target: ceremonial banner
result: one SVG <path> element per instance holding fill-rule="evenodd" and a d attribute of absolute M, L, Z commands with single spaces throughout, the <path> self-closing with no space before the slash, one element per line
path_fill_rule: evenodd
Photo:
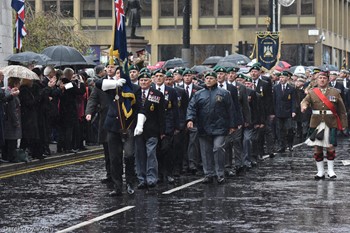
<path fill-rule="evenodd" d="M 269 70 L 276 65 L 278 61 L 280 56 L 280 36 L 279 32 L 257 32 L 256 47 L 256 52 L 257 62 L 261 63 L 262 66 L 268 70 Z"/>

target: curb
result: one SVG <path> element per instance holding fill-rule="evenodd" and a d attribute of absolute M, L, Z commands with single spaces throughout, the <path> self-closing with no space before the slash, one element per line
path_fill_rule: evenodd
<path fill-rule="evenodd" d="M 0 167 L 0 174 L 2 174 L 19 170 L 24 169 L 36 167 L 41 165 L 52 164 L 58 162 L 60 162 L 74 159 L 87 157 L 89 156 L 104 153 L 102 145 L 101 147 L 98 147 L 79 152 L 75 153 L 64 154 L 49 156 L 42 160 L 37 159 L 33 159 L 33 160 L 27 163 L 25 162 L 16 163 L 2 164 Z"/>

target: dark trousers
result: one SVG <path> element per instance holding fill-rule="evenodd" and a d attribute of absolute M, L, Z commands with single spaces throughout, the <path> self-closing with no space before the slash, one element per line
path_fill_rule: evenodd
<path fill-rule="evenodd" d="M 29 155 L 30 155 L 34 158 L 40 158 L 43 154 L 43 148 L 41 145 L 40 139 L 29 139 L 23 138 L 21 139 L 20 148 L 23 149 L 28 149 L 29 151 Z"/>
<path fill-rule="evenodd" d="M 5 139 L 5 143 L 3 147 L 2 148 L 2 159 L 5 160 L 12 162 L 16 161 L 15 160 L 15 151 L 17 147 L 17 139 Z"/>
<path fill-rule="evenodd" d="M 290 118 L 281 118 L 277 117 L 276 120 L 276 129 L 279 149 L 285 149 L 287 142 L 289 147 L 290 145 L 291 147 L 290 136 L 290 131 L 292 128 L 292 119 Z"/>
<path fill-rule="evenodd" d="M 108 144 L 109 143 L 105 142 L 103 144 L 104 155 L 105 161 L 106 177 L 107 179 L 111 179 L 110 168 L 110 164 L 109 151 Z"/>
<path fill-rule="evenodd" d="M 59 131 L 59 139 L 57 147 L 58 152 L 59 151 L 63 150 L 64 151 L 68 151 L 72 149 L 73 147 L 72 140 L 73 142 L 73 127 L 64 127 L 60 126 Z"/>
<path fill-rule="evenodd" d="M 173 156 L 174 166 L 174 173 L 178 174 L 182 171 L 184 158 L 185 156 L 185 146 L 186 142 L 185 137 L 186 135 L 185 130 L 181 130 L 178 134 L 174 135 L 173 144 L 174 158 Z"/>
<path fill-rule="evenodd" d="M 158 143 L 157 155 L 158 165 L 159 177 L 162 176 L 166 177 L 167 176 L 172 176 L 174 163 L 174 155 L 173 140 L 173 136 L 168 136 L 168 135 L 161 139 L 159 145 Z"/>
<path fill-rule="evenodd" d="M 242 128 L 241 128 L 239 129 L 238 129 L 233 133 L 226 136 L 225 141 L 225 167 L 228 171 L 232 168 L 233 164 L 233 158 L 235 158 L 235 167 L 242 167 L 244 164 L 243 158 L 242 143 Z"/>
<path fill-rule="evenodd" d="M 128 134 L 124 136 L 120 133 L 108 132 L 107 138 L 108 144 L 110 164 L 110 174 L 113 182 L 116 189 L 121 189 L 123 181 L 122 179 L 123 171 L 123 152 L 124 150 L 125 172 L 126 183 L 133 183 L 135 176 L 134 150 L 134 138 L 132 130 L 128 130 Z"/>
<path fill-rule="evenodd" d="M 187 143 L 188 141 L 187 147 L 184 148 L 187 153 L 186 152 L 185 158 L 187 158 L 187 162 L 188 166 L 187 168 L 197 170 L 199 170 L 200 167 L 202 162 L 201 160 L 200 151 L 199 140 L 198 136 L 198 132 L 196 128 L 192 128 L 192 129 L 187 131 L 188 138 Z"/>

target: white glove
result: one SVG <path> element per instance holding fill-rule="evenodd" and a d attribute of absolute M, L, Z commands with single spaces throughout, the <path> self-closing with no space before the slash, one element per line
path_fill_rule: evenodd
<path fill-rule="evenodd" d="M 115 89 L 116 87 L 120 87 L 123 86 L 124 83 L 126 83 L 126 80 L 122 78 L 121 78 L 117 80 L 111 80 L 105 79 L 103 80 L 101 89 L 104 91 L 106 90 Z"/>
<path fill-rule="evenodd" d="M 137 124 L 134 131 L 134 136 L 141 135 L 143 132 L 143 127 L 146 120 L 147 119 L 145 115 L 140 113 L 138 115 Z"/>

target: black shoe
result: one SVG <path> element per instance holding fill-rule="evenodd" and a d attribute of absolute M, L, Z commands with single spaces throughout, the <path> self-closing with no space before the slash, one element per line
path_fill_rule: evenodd
<path fill-rule="evenodd" d="M 88 150 L 88 148 L 84 146 L 79 148 L 80 151 L 84 151 Z"/>
<path fill-rule="evenodd" d="M 148 188 L 152 188 L 156 187 L 156 183 L 148 183 L 147 186 Z"/>
<path fill-rule="evenodd" d="M 117 189 L 113 191 L 108 194 L 109 196 L 113 197 L 118 196 L 122 196 L 122 191 L 119 189 Z"/>
<path fill-rule="evenodd" d="M 322 177 L 315 175 L 315 178 L 314 176 L 315 180 L 321 180 L 325 179 L 325 175 L 321 176 Z"/>
<path fill-rule="evenodd" d="M 204 178 L 202 182 L 204 184 L 208 184 L 213 183 L 213 177 L 209 176 L 208 176 L 204 177 Z"/>
<path fill-rule="evenodd" d="M 128 183 L 127 182 L 126 187 L 127 193 L 130 195 L 134 194 L 134 192 L 135 192 L 132 184 Z"/>
<path fill-rule="evenodd" d="M 276 151 L 276 152 L 280 153 L 284 153 L 285 152 L 285 148 L 281 148 Z"/>
<path fill-rule="evenodd" d="M 174 178 L 170 176 L 167 176 L 166 179 L 169 185 L 170 184 L 174 184 L 175 182 Z"/>
<path fill-rule="evenodd" d="M 235 176 L 235 172 L 234 172 L 231 170 L 227 172 L 227 176 L 230 177 L 234 177 Z"/>
<path fill-rule="evenodd" d="M 104 184 L 112 183 L 112 179 L 110 178 L 104 178 L 106 179 L 102 179 L 100 182 Z"/>
<path fill-rule="evenodd" d="M 197 169 L 189 169 L 189 170 L 192 175 L 196 175 L 197 171 Z"/>
<path fill-rule="evenodd" d="M 139 189 L 146 189 L 147 187 L 148 186 L 144 183 L 139 183 L 137 187 Z"/>
<path fill-rule="evenodd" d="M 40 155 L 38 156 L 33 157 L 40 160 L 42 160 L 46 158 L 46 156 L 44 155 Z"/>
<path fill-rule="evenodd" d="M 291 153 L 293 150 L 293 146 L 288 147 L 288 149 Z"/>
<path fill-rule="evenodd" d="M 44 153 L 44 155 L 51 155 L 51 151 L 49 150 L 45 150 Z"/>
<path fill-rule="evenodd" d="M 274 158 L 275 156 L 275 154 L 274 153 L 270 153 L 269 156 L 270 158 Z"/>
<path fill-rule="evenodd" d="M 220 177 L 218 177 L 217 180 L 218 184 L 223 184 L 225 182 L 225 178 L 222 176 Z"/>

